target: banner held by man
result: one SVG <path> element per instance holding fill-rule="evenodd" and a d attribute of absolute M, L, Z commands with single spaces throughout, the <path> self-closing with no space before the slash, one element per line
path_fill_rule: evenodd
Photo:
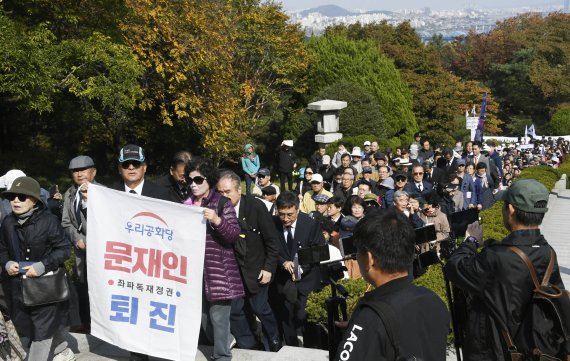
<path fill-rule="evenodd" d="M 173 360 L 193 360 L 196 356 L 201 319 L 202 280 L 206 230 L 201 208 L 186 206 L 117 191 L 90 184 L 88 205 L 89 253 L 87 261 L 92 324 L 91 329 L 94 336 L 124 349 Z"/>

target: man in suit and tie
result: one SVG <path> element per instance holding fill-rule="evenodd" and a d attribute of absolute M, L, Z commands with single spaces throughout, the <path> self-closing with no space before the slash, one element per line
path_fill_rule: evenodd
<path fill-rule="evenodd" d="M 425 196 L 431 192 L 433 188 L 432 184 L 424 179 L 424 169 L 422 165 L 417 164 L 412 167 L 412 181 L 407 183 L 404 189 L 407 193 L 414 196 L 415 198 L 420 197 L 425 198 Z"/>
<path fill-rule="evenodd" d="M 423 162 L 424 178 L 427 182 L 431 183 L 432 187 L 437 187 L 438 185 L 442 185 L 448 182 L 445 172 L 441 169 L 437 167 L 433 167 L 432 162 Z"/>
<path fill-rule="evenodd" d="M 267 350 L 277 352 L 281 346 L 277 322 L 268 301 L 268 288 L 277 267 L 279 252 L 279 238 L 271 217 L 262 201 L 251 195 L 242 196 L 241 187 L 241 179 L 235 172 L 227 171 L 221 173 L 217 186 L 217 190 L 231 201 L 236 211 L 241 230 L 240 238 L 234 246 L 235 251 L 240 271 L 246 290 L 246 297 L 233 300 L 231 314 L 231 331 L 239 348 L 253 349 L 258 346 L 248 321 L 257 317 L 260 321 L 267 340 Z"/>
<path fill-rule="evenodd" d="M 74 184 L 65 192 L 63 199 L 62 226 L 68 236 L 74 247 L 75 259 L 74 267 L 76 278 L 74 285 L 76 289 L 78 298 L 77 303 L 79 316 L 81 325 L 74 329 L 75 332 L 80 331 L 89 333 L 90 323 L 90 312 L 86 270 L 87 219 L 87 213 L 88 187 L 90 183 L 99 184 L 95 181 L 96 171 L 95 164 L 92 158 L 83 154 L 72 159 L 69 164 L 69 169 L 71 173 Z"/>
<path fill-rule="evenodd" d="M 271 302 L 284 336 L 285 344 L 292 346 L 298 346 L 297 329 L 301 327 L 306 317 L 305 309 L 307 298 L 309 293 L 320 288 L 320 271 L 318 265 L 298 265 L 297 249 L 317 245 L 324 245 L 325 241 L 319 223 L 305 214 L 299 211 L 299 199 L 293 192 L 283 192 L 278 197 L 276 203 L 278 215 L 273 217 L 274 224 L 278 232 L 280 242 L 279 257 L 275 281 L 271 291 Z"/>
<path fill-rule="evenodd" d="M 120 152 L 119 159 L 118 172 L 121 177 L 121 181 L 113 185 L 111 188 L 117 190 L 127 192 L 134 195 L 141 195 L 158 199 L 169 200 L 169 196 L 166 189 L 154 183 L 145 180 L 145 176 L 147 168 L 146 160 L 143 149 L 139 146 L 130 144 L 123 147 Z"/>
<path fill-rule="evenodd" d="M 146 159 L 142 147 L 132 144 L 128 144 L 120 150 L 118 170 L 121 180 L 110 188 L 120 191 L 128 192 L 134 196 L 145 196 L 165 200 L 169 200 L 168 191 L 163 187 L 149 181 L 144 180 L 147 168 Z M 129 361 L 149 361 L 149 356 L 131 351 Z"/>

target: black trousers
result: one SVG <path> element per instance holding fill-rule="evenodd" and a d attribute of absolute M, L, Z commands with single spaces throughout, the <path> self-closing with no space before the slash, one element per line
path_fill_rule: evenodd
<path fill-rule="evenodd" d="M 233 300 L 231 314 L 231 333 L 235 336 L 238 347 L 245 349 L 254 349 L 257 345 L 257 340 L 252 331 L 252 321 L 255 321 L 255 316 L 260 319 L 265 339 L 263 343 L 267 351 L 269 350 L 269 344 L 280 340 L 277 321 L 269 304 L 268 297 L 268 286 L 259 288 L 258 294 L 247 294 L 245 298 Z"/>
<path fill-rule="evenodd" d="M 285 191 L 285 180 L 287 179 L 288 186 L 288 190 L 291 191 L 293 190 L 293 181 L 292 172 L 279 172 L 280 183 L 281 191 Z"/>

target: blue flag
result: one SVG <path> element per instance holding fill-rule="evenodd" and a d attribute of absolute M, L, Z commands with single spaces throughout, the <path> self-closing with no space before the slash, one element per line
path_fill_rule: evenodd
<path fill-rule="evenodd" d="M 479 118 L 478 124 L 475 135 L 474 140 L 475 141 L 483 142 L 483 136 L 485 119 L 485 115 L 487 103 L 487 93 L 484 94 L 484 95 Z"/>

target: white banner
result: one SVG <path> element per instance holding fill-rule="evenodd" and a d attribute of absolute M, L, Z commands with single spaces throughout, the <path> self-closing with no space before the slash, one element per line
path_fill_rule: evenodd
<path fill-rule="evenodd" d="M 171 360 L 195 360 L 201 320 L 202 282 L 206 229 L 201 209 L 113 190 L 91 184 L 89 188 L 88 215 L 88 278 L 91 313 L 91 331 L 94 336 L 124 349 Z"/>

